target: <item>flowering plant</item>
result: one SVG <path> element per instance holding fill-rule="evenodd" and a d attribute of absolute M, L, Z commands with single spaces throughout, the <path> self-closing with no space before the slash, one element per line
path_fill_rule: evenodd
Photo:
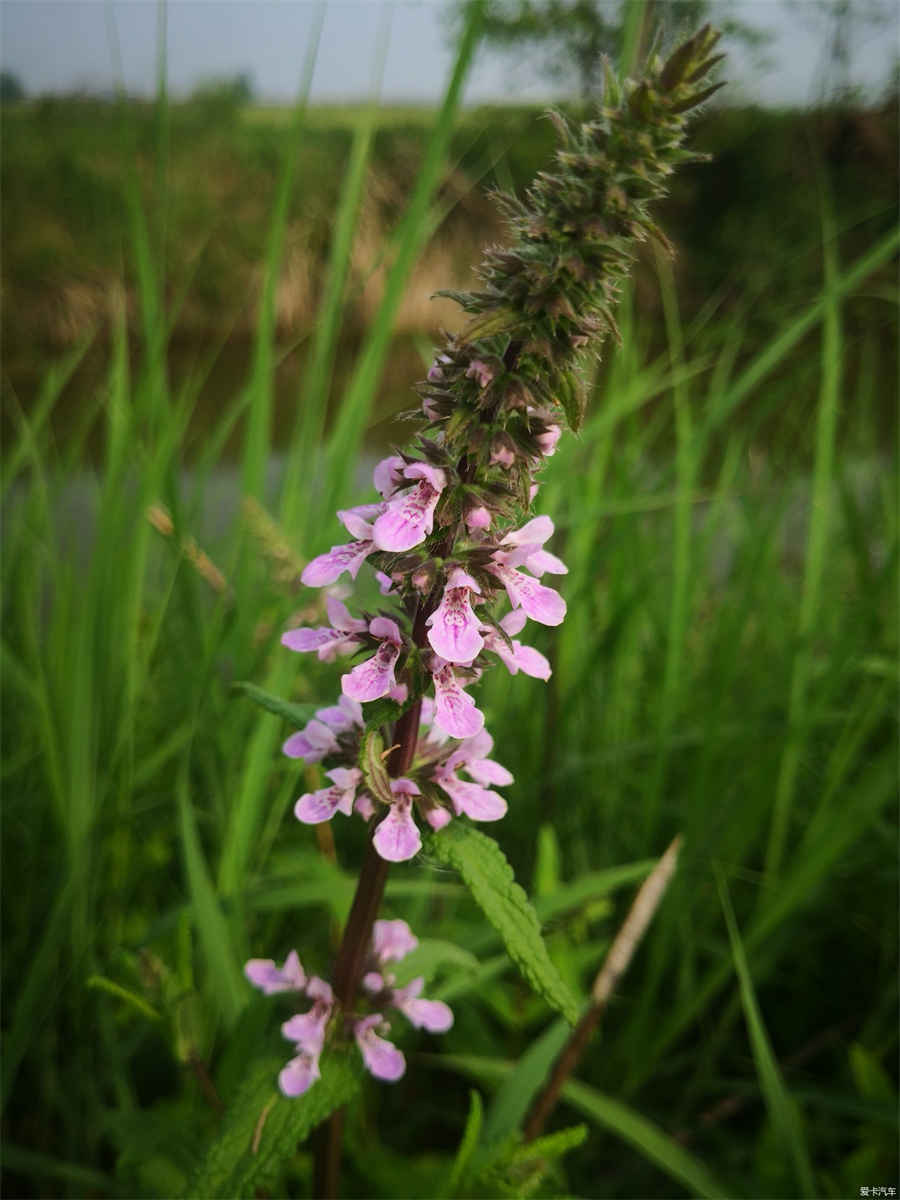
<path fill-rule="evenodd" d="M 608 74 L 604 105 L 578 129 L 553 114 L 562 143 L 552 172 L 541 173 L 525 198 L 499 197 L 511 234 L 511 246 L 486 251 L 478 291 L 450 293 L 469 318 L 459 333 L 447 337 L 420 386 L 420 428 L 409 446 L 377 463 L 373 481 L 379 499 L 336 514 L 350 537 L 312 560 L 301 573 L 304 585 L 327 588 L 368 565 L 375 571 L 385 605 L 376 612 L 353 613 L 335 593 L 326 593 L 327 626 L 292 629 L 281 640 L 288 649 L 329 661 L 343 655 L 356 659 L 341 676 L 341 696 L 285 741 L 284 754 L 325 766 L 328 785 L 299 796 L 293 814 L 305 825 L 330 821 L 336 813 L 365 820 L 372 833 L 331 982 L 305 975 L 294 950 L 279 969 L 272 960 L 252 959 L 246 977 L 264 991 L 304 994 L 313 1005 L 281 1026 L 296 1052 L 278 1077 L 283 1094 L 298 1097 L 317 1084 L 325 1042 L 354 1039 L 370 1072 L 381 1080 L 396 1080 L 406 1069 L 403 1054 L 385 1038 L 384 1008 L 397 1008 L 414 1025 L 439 1033 L 453 1023 L 448 1006 L 421 998 L 422 979 L 397 989 L 385 968 L 417 944 L 405 922 L 377 920 L 389 864 L 412 860 L 422 847 L 425 827 L 432 852 L 458 868 L 528 978 L 570 1018 L 578 1008 L 552 970 L 531 908 L 502 872 L 508 869 L 495 843 L 483 837 L 466 858 L 466 821 L 497 822 L 507 813 L 507 800 L 495 789 L 513 784 L 511 772 L 490 757 L 494 744 L 470 688 L 496 663 L 546 681 L 552 668 L 543 654 L 517 639 L 528 620 L 555 627 L 565 619 L 566 601 L 543 578 L 566 574 L 565 564 L 546 547 L 555 532 L 549 515 L 531 516 L 543 466 L 555 450 L 564 424 L 579 429 L 585 404 L 580 367 L 616 327 L 612 309 L 640 240 L 667 242 L 649 212 L 648 203 L 663 195 L 673 167 L 692 156 L 682 148 L 687 114 L 716 89 L 705 84 L 718 35 L 705 27 L 664 60 L 654 57 L 640 82 L 619 83 Z"/>

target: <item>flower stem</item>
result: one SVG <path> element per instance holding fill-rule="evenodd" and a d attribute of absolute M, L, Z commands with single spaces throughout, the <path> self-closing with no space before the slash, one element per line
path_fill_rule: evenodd
<path fill-rule="evenodd" d="M 390 864 L 379 855 L 370 838 L 335 964 L 334 975 L 334 992 L 342 1011 L 348 1014 L 352 1009 L 368 951 L 374 923 L 382 902 Z M 340 1164 L 344 1109 L 339 1109 L 317 1132 L 315 1143 L 315 1195 L 326 1200 L 336 1200 L 339 1193 Z M 421 717 L 421 700 L 417 700 L 396 722 L 390 753 L 386 764 L 389 775 L 395 779 L 408 769 L 414 755 Z"/>

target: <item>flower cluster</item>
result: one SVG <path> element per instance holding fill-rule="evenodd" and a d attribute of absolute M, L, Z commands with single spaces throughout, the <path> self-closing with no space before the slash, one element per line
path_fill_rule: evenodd
<path fill-rule="evenodd" d="M 447 338 L 420 385 L 420 429 L 409 446 L 377 463 L 373 483 L 380 499 L 336 513 L 350 538 L 310 561 L 300 576 L 306 586 L 329 588 L 348 574 L 354 581 L 365 562 L 373 569 L 386 606 L 378 611 L 353 613 L 333 592 L 325 595 L 329 625 L 289 630 L 281 640 L 287 648 L 328 661 L 348 655 L 338 704 L 323 708 L 283 745 L 286 755 L 323 765 L 329 785 L 298 798 L 294 815 L 305 824 L 355 813 L 372 826 L 372 846 L 383 859 L 394 862 L 412 859 L 422 846 L 419 822 L 437 831 L 456 817 L 495 822 L 507 812 L 507 802 L 494 788 L 512 783 L 511 773 L 489 757 L 493 743 L 470 688 L 495 660 L 511 671 L 547 680 L 551 665 L 538 650 L 517 640 L 527 620 L 554 627 L 565 619 L 566 602 L 543 578 L 567 573 L 564 563 L 545 547 L 555 530 L 549 516 L 531 516 L 540 470 L 555 452 L 564 423 L 577 430 L 585 409 L 580 374 L 584 354 L 616 330 L 613 307 L 640 240 L 666 240 L 649 212 L 649 203 L 663 194 L 674 166 L 690 157 L 683 148 L 687 112 L 712 94 L 703 79 L 714 63 L 717 35 L 705 27 L 664 61 L 654 57 L 640 83 L 609 81 L 602 108 L 578 129 L 554 114 L 561 141 L 553 171 L 542 173 L 524 198 L 500 197 L 512 244 L 487 250 L 480 272 L 481 290 L 449 293 L 468 317 L 460 332 Z M 282 1090 L 299 1095 L 315 1077 L 326 1026 L 338 1012 L 329 987 L 320 980 L 305 981 L 295 956 L 279 970 L 267 961 L 250 963 L 248 976 L 264 989 L 304 991 L 314 1006 L 284 1027 L 299 1052 L 282 1074 Z M 381 1014 L 342 1013 L 374 1075 L 392 1079 L 402 1068 L 402 1055 L 379 1036 Z M 406 1014 L 432 1012 L 413 989 L 394 990 L 381 972 L 383 929 L 369 976 L 380 1009 L 391 1003 Z M 345 1009 L 352 1008 L 357 981 L 344 968 L 364 943 L 370 918 L 352 929 L 352 912 L 334 979 Z M 436 1030 L 434 1015 L 421 1020 Z"/>
<path fill-rule="evenodd" d="M 566 607 L 559 593 L 539 581 L 544 574 L 565 574 L 566 566 L 543 547 L 555 530 L 549 516 L 532 519 L 519 528 L 491 533 L 477 522 L 453 548 L 452 558 L 440 558 L 427 546 L 400 569 L 385 556 L 384 588 L 406 601 L 406 614 L 352 616 L 342 601 L 331 595 L 326 598 L 329 626 L 292 629 L 281 638 L 287 648 L 329 661 L 341 654 L 368 653 L 341 677 L 342 694 L 337 705 L 321 709 L 307 725 L 283 744 L 286 755 L 326 763 L 329 786 L 300 797 L 294 809 L 297 819 L 307 824 L 330 820 L 336 812 L 379 818 L 373 844 L 385 860 L 402 861 L 415 856 L 422 844 L 413 811 L 435 830 L 463 812 L 474 820 L 497 820 L 506 813 L 506 801 L 488 786 L 512 783 L 511 773 L 488 758 L 493 742 L 484 727 L 484 716 L 467 690 L 494 656 L 510 670 L 546 680 L 551 668 L 543 654 L 515 639 L 528 618 L 549 626 L 561 623 Z M 401 545 L 406 554 L 426 541 L 445 474 L 397 455 L 378 463 L 373 478 L 386 501 L 340 513 L 345 526 L 361 540 L 337 547 L 309 563 L 302 578 L 333 582 L 346 570 L 353 571 L 367 558 Z M 365 727 L 362 704 L 387 697 L 403 704 L 408 700 L 409 684 L 397 676 L 413 676 L 416 668 L 433 689 L 433 696 L 423 696 L 419 732 L 410 768 L 403 777 L 389 780 L 390 793 L 376 796 L 366 789 L 360 767 L 360 739 Z M 512 609 L 499 618 L 490 611 L 505 593 Z"/>
<path fill-rule="evenodd" d="M 419 943 L 403 920 L 380 920 L 375 922 L 366 971 L 362 983 L 370 1002 L 378 1011 L 339 1015 L 357 1044 L 366 1067 L 373 1076 L 392 1083 L 403 1076 L 406 1064 L 403 1053 L 382 1035 L 391 1029 L 380 1010 L 391 1008 L 399 1010 L 414 1027 L 437 1033 L 445 1032 L 453 1023 L 452 1011 L 444 1002 L 424 999 L 421 995 L 425 980 L 420 976 L 401 988 L 395 987 L 395 977 L 384 968 L 406 957 Z M 284 1096 L 295 1097 L 307 1091 L 320 1077 L 319 1062 L 330 1026 L 337 1017 L 332 987 L 320 977 L 305 975 L 296 951 L 290 951 L 281 969 L 271 960 L 252 959 L 245 965 L 245 976 L 266 995 L 297 992 L 313 1002 L 308 1011 L 294 1015 L 282 1024 L 282 1034 L 294 1046 L 295 1054 L 279 1074 L 279 1086 Z"/>

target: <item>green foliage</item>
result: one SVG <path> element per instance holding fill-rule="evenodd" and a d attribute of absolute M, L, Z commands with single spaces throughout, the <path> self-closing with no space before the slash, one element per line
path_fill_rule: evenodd
<path fill-rule="evenodd" d="M 277 1190 L 285 1165 L 314 1128 L 353 1097 L 359 1088 L 361 1070 L 348 1056 L 325 1053 L 320 1061 L 321 1079 L 301 1097 L 287 1100 L 275 1087 L 275 1079 L 282 1062 L 274 1058 L 261 1060 L 252 1066 L 224 1118 L 221 1129 L 203 1156 L 185 1190 L 185 1197 L 249 1198 L 257 1195 L 259 1189 Z"/>
<path fill-rule="evenodd" d="M 303 727 L 313 715 L 316 707 L 314 703 L 299 704 L 284 700 L 268 692 L 264 689 L 250 682 L 236 682 L 233 686 L 242 692 L 253 702 L 267 711 L 279 716 L 297 728 Z"/>
<path fill-rule="evenodd" d="M 516 883 L 512 869 L 497 842 L 459 818 L 442 830 L 429 836 L 423 846 L 427 854 L 458 871 L 482 911 L 501 936 L 508 953 L 533 988 L 572 1024 L 578 1019 L 579 1006 L 551 961 L 542 937 L 538 918 L 523 889 Z"/>

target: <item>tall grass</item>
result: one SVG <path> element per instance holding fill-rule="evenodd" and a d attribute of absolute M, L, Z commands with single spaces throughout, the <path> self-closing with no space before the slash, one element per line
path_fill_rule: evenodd
<path fill-rule="evenodd" d="M 887 382 L 872 367 L 851 376 L 840 306 L 897 254 L 895 235 L 846 262 L 823 201 L 821 288 L 774 341 L 748 360 L 740 310 L 684 323 L 669 264 L 657 262 L 668 347 L 656 356 L 628 300 L 622 314 L 624 346 L 602 367 L 585 433 L 560 445 L 539 498 L 559 526 L 570 618 L 542 644 L 555 661 L 551 686 L 493 675 L 481 690 L 499 756 L 517 775 L 502 838 L 522 880 L 531 881 L 559 968 L 582 992 L 595 972 L 633 887 L 676 831 L 686 835 L 681 869 L 596 1044 L 565 1093 L 562 1119 L 587 1119 L 593 1132 L 552 1187 L 581 1195 L 837 1195 L 895 1177 L 891 1063 L 896 1057 L 894 826 L 897 518 L 889 455 L 863 417 Z M 418 180 L 391 245 L 389 283 L 331 433 L 324 421 L 354 230 L 378 108 L 363 114 L 347 162 L 324 299 L 280 491 L 266 483 L 272 450 L 271 383 L 278 352 L 270 298 L 283 261 L 283 222 L 303 120 L 303 89 L 273 211 L 252 371 L 224 404 L 188 474 L 183 438 L 209 361 L 176 390 L 166 380 L 170 329 L 158 242 L 165 205 L 166 101 L 158 111 L 159 211 L 147 213 L 136 179 L 126 181 L 143 350 L 132 371 L 123 308 L 111 336 L 105 384 L 79 427 L 61 443 L 49 419 L 84 347 L 49 371 L 36 404 L 14 404 L 17 433 L 6 447 L 3 606 L 5 945 L 4 1136 L 11 1195 L 175 1195 L 216 1117 L 210 1086 L 227 1102 L 250 1059 L 276 1032 L 239 972 L 251 944 L 301 946 L 311 969 L 325 969 L 350 893 L 362 832 L 346 827 L 337 848 L 286 818 L 302 781 L 276 750 L 289 728 L 274 714 L 259 714 L 231 685 L 251 679 L 302 704 L 334 694 L 337 674 L 316 664 L 297 674 L 276 639 L 297 609 L 315 605 L 282 570 L 337 538 L 330 510 L 352 482 L 402 289 L 426 239 L 476 31 L 468 30 Z M 439 1091 L 423 1057 L 399 1085 L 351 1111 L 349 1186 L 358 1194 L 421 1194 L 448 1172 L 464 1129 L 469 1075 L 485 1090 L 487 1131 L 504 1128 L 513 1094 L 501 1082 L 550 1017 L 518 984 L 500 947 L 455 885 L 426 863 L 395 875 L 387 898 L 428 935 L 424 970 L 458 1011 Z M 266 504 L 281 524 L 253 525 L 238 512 L 203 546 L 227 439 L 243 427 L 242 493 Z M 86 467 L 85 442 L 98 413 L 105 431 L 101 466 Z M 293 1194 L 308 1186 L 309 1159 L 298 1153 L 285 1185 Z"/>

